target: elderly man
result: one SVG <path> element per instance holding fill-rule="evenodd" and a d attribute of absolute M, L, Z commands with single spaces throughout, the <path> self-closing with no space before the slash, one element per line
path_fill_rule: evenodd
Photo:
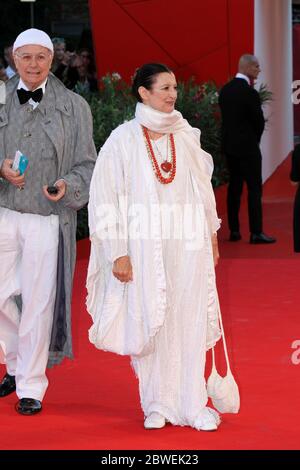
<path fill-rule="evenodd" d="M 4 57 L 7 63 L 6 72 L 7 77 L 10 78 L 16 74 L 16 68 L 13 55 L 13 46 L 14 45 L 10 44 L 4 47 Z"/>
<path fill-rule="evenodd" d="M 258 92 L 251 85 L 251 81 L 255 81 L 260 71 L 260 66 L 257 58 L 250 54 L 244 54 L 239 61 L 239 71 L 234 78 L 221 89 L 219 100 L 222 116 L 222 146 L 227 159 L 230 178 L 228 188 L 227 204 L 228 214 L 228 221 L 230 232 L 230 241 L 235 242 L 241 239 L 239 220 L 239 212 L 243 183 L 246 182 L 248 190 L 248 205 L 250 236 L 250 244 L 267 244 L 276 242 L 275 238 L 266 235 L 262 229 L 262 158 L 259 145 L 264 130 L 265 122 Z"/>
<path fill-rule="evenodd" d="M 0 106 L 0 258 L 0 360 L 6 363 L 7 372 L 0 385 L 0 398 L 16 391 L 19 400 L 15 407 L 20 414 L 33 415 L 42 409 L 42 401 L 49 382 L 45 374 L 46 366 L 60 363 L 64 356 L 72 357 L 70 306 L 72 280 L 75 262 L 76 224 L 76 211 L 87 203 L 90 181 L 96 157 L 92 134 L 92 118 L 88 104 L 79 96 L 66 89 L 62 83 L 49 72 L 53 56 L 53 45 L 48 35 L 38 29 L 28 29 L 18 36 L 13 47 L 14 59 L 19 73 L 6 84 L 6 103 Z M 18 150 L 28 158 L 29 163 L 24 175 L 12 168 L 13 158 Z"/>

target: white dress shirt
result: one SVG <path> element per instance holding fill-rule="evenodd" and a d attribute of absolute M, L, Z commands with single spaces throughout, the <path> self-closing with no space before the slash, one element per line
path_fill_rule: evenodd
<path fill-rule="evenodd" d="M 236 78 L 241 78 L 247 81 L 247 82 L 250 86 L 250 81 L 249 77 L 241 73 L 237 73 L 235 77 Z"/>

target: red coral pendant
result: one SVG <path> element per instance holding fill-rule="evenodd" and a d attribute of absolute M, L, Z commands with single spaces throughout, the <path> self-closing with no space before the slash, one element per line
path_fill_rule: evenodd
<path fill-rule="evenodd" d="M 172 167 L 172 164 L 170 162 L 166 161 L 165 161 L 160 165 L 163 171 L 167 173 L 171 171 Z"/>

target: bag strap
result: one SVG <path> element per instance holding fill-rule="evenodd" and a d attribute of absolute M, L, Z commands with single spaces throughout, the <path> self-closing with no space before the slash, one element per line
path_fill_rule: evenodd
<path fill-rule="evenodd" d="M 221 330 L 221 337 L 223 341 L 223 345 L 226 362 L 227 368 L 227 373 L 230 372 L 231 374 L 231 371 L 228 354 L 225 336 L 222 319 L 221 311 L 219 301 L 218 294 L 216 291 L 216 299 L 218 311 L 218 316 L 220 324 Z M 212 347 L 212 368 L 216 370 L 215 363 L 215 356 L 214 347 Z"/>

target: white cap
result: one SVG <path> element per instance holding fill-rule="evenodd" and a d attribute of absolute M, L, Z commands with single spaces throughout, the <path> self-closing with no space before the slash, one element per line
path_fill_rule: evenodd
<path fill-rule="evenodd" d="M 27 45 L 39 45 L 49 49 L 53 53 L 53 46 L 52 42 L 50 38 L 44 31 L 33 28 L 24 31 L 18 35 L 14 43 L 13 48 L 13 53 L 20 47 Z"/>

